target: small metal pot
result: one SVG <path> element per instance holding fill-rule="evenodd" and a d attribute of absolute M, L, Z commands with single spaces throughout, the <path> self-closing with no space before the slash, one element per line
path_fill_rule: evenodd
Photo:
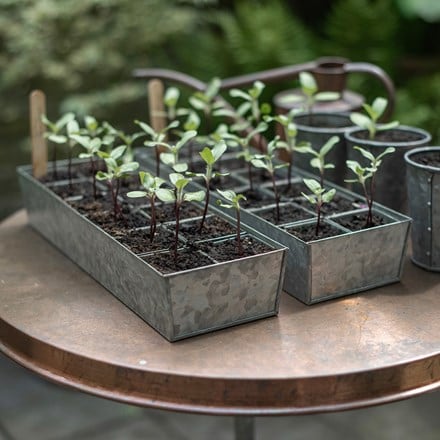
<path fill-rule="evenodd" d="M 433 167 L 416 162 L 415 158 L 423 156 L 429 156 L 432 152 L 440 153 L 440 147 L 428 147 L 424 148 L 417 148 L 406 153 L 405 155 L 407 178 L 407 182 L 409 209 L 410 214 L 413 219 L 413 223 L 411 235 L 412 241 L 412 261 L 417 265 L 428 270 L 435 271 L 440 271 L 440 167 Z"/>
<path fill-rule="evenodd" d="M 404 213 L 408 213 L 405 166 L 404 154 L 411 149 L 428 145 L 431 140 L 431 136 L 427 131 L 412 127 L 402 125 L 388 131 L 392 132 L 406 132 L 415 136 L 417 139 L 410 142 L 384 142 L 358 138 L 357 135 L 362 132 L 366 132 L 366 130 L 356 127 L 350 129 L 345 132 L 347 147 L 347 158 L 355 160 L 366 165 L 366 160 L 352 147 L 357 146 L 367 149 L 376 156 L 389 147 L 396 147 L 396 152 L 389 156 L 384 158 L 375 182 L 375 200 L 391 208 Z M 355 184 L 352 188 L 357 192 L 362 193 L 360 186 Z"/>
<path fill-rule="evenodd" d="M 335 168 L 326 170 L 325 178 L 339 185 L 344 185 L 344 180 L 346 176 L 346 161 L 347 157 L 346 150 L 346 143 L 344 134 L 348 129 L 353 127 L 349 114 L 341 113 L 318 112 L 307 114 L 299 114 L 294 119 L 298 132 L 297 137 L 298 141 L 309 141 L 313 149 L 318 150 L 333 136 L 339 136 L 340 140 L 327 155 L 326 161 L 335 165 Z M 316 174 L 317 170 L 310 166 L 311 155 L 296 153 L 294 161 L 296 166 Z"/>

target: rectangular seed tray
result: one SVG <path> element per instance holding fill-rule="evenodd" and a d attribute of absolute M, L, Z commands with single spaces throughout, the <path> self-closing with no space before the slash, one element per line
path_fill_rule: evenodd
<path fill-rule="evenodd" d="M 242 227 L 244 231 L 274 249 L 266 253 L 169 274 L 162 274 L 73 208 L 34 177 L 30 166 L 22 166 L 17 170 L 30 225 L 106 288 L 115 296 L 168 340 L 173 341 L 278 314 L 280 292 L 283 282 L 285 248 L 247 226 Z M 234 224 L 233 218 L 212 207 L 211 211 Z"/>
<path fill-rule="evenodd" d="M 354 213 L 366 212 L 366 209 L 350 209 L 345 212 L 327 216 L 323 221 L 341 231 L 341 235 L 312 241 L 307 243 L 286 231 L 287 228 L 294 228 L 313 223 L 317 216 L 312 210 L 296 205 L 307 213 L 310 220 L 303 220 L 277 225 L 265 220 L 257 215 L 257 211 L 274 206 L 274 197 L 269 184 L 255 185 L 260 193 L 268 197 L 268 204 L 255 208 L 242 209 L 242 222 L 288 248 L 286 271 L 283 288 L 286 292 L 307 304 L 311 304 L 364 291 L 399 281 L 401 278 L 411 220 L 412 219 L 384 206 L 374 202 L 374 214 L 385 218 L 385 224 L 353 232 L 336 223 L 337 219 Z M 339 197 L 351 202 L 364 199 L 364 197 L 326 181 L 325 188 L 335 188 Z M 238 193 L 247 189 L 246 170 L 234 170 L 230 172 L 234 179 L 240 180 L 242 184 L 232 189 Z M 292 183 L 299 183 L 304 178 L 317 178 L 312 174 L 294 167 L 292 173 Z M 154 162 L 145 152 L 140 152 L 138 160 L 151 169 Z M 287 177 L 285 167 L 276 172 L 281 179 Z M 216 192 L 212 192 L 212 204 L 220 197 Z M 294 204 L 300 198 L 291 199 Z M 164 176 L 168 172 L 164 168 Z M 192 183 L 200 188 L 199 184 Z"/>

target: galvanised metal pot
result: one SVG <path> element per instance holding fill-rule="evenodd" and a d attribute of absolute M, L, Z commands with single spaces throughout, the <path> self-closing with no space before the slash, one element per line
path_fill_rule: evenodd
<path fill-rule="evenodd" d="M 326 178 L 331 181 L 339 185 L 344 185 L 344 180 L 346 177 L 346 160 L 347 158 L 345 136 L 344 135 L 345 131 L 353 126 L 348 114 L 324 112 L 316 112 L 308 114 L 298 114 L 294 119 L 298 132 L 297 137 L 298 141 L 309 141 L 313 149 L 318 150 L 333 136 L 339 136 L 340 139 L 326 157 L 326 161 L 335 165 L 335 168 L 326 170 Z M 310 172 L 316 173 L 316 169 L 312 168 L 310 165 L 311 156 L 307 154 L 294 153 L 295 157 L 294 162 L 297 166 Z"/>
<path fill-rule="evenodd" d="M 366 212 L 359 202 L 362 197 L 346 189 L 325 181 L 325 188 L 336 188 L 338 196 L 349 201 L 353 208 L 341 213 L 326 217 L 325 222 L 341 231 L 340 235 L 306 243 L 286 230 L 315 222 L 316 214 L 309 209 L 296 205 L 305 212 L 310 220 L 303 220 L 277 225 L 260 217 L 257 213 L 273 206 L 274 198 L 270 183 L 258 185 L 258 191 L 267 196 L 268 204 L 255 209 L 249 208 L 240 210 L 242 222 L 288 248 L 286 268 L 283 289 L 292 296 L 307 304 L 311 304 L 364 291 L 395 282 L 401 279 L 411 219 L 378 203 L 374 203 L 374 213 L 385 219 L 385 224 L 367 229 L 352 232 L 336 222 L 349 214 Z M 314 174 L 292 167 L 292 184 L 302 182 L 302 178 L 317 178 Z M 143 166 L 152 169 L 155 163 L 147 152 L 143 150 L 137 154 L 137 159 Z M 241 193 L 248 188 L 247 180 L 243 178 L 242 173 L 246 174 L 245 170 L 233 170 L 232 175 L 243 183 L 233 190 Z M 215 191 L 211 193 L 211 203 L 215 204 L 220 197 Z M 286 167 L 278 170 L 280 179 L 286 178 Z M 194 180 L 191 184 L 195 190 L 204 187 Z M 280 180 L 279 185 L 285 184 L 287 180 Z"/>
<path fill-rule="evenodd" d="M 397 148 L 394 154 L 385 157 L 381 165 L 380 171 L 377 176 L 375 186 L 376 200 L 381 203 L 391 208 L 405 213 L 408 212 L 407 197 L 405 163 L 404 156 L 406 152 L 414 148 L 428 145 L 431 140 L 431 136 L 427 131 L 412 127 L 402 125 L 398 127 L 387 131 L 391 135 L 394 133 L 406 133 L 414 137 L 414 141 L 402 142 L 384 142 L 358 138 L 359 133 L 366 134 L 366 130 L 357 127 L 347 130 L 345 134 L 347 146 L 347 153 L 348 159 L 356 160 L 362 164 L 366 164 L 366 160 L 362 157 L 360 153 L 352 149 L 356 145 L 369 150 L 376 156 L 390 146 Z M 361 193 L 361 188 L 355 184 L 352 188 Z"/>
<path fill-rule="evenodd" d="M 244 224 L 243 230 L 274 249 L 266 253 L 221 263 L 216 262 L 204 267 L 167 274 L 163 274 L 145 262 L 140 254 L 135 254 L 74 209 L 34 177 L 30 166 L 18 167 L 18 174 L 30 225 L 64 253 L 167 339 L 173 341 L 278 314 L 279 295 L 283 282 L 285 248 Z M 211 207 L 211 211 L 236 224 L 235 220 Z"/>
<path fill-rule="evenodd" d="M 417 265 L 428 270 L 435 271 L 440 271 L 440 167 L 434 167 L 416 162 L 417 157 L 428 157 L 433 153 L 440 154 L 440 147 L 428 147 L 424 148 L 417 148 L 406 153 L 405 156 L 407 176 L 408 201 L 410 214 L 413 219 L 413 223 L 411 235 L 412 241 L 412 261 Z"/>

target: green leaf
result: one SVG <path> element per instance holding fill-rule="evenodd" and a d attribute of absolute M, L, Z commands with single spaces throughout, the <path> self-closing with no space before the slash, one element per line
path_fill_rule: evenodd
<path fill-rule="evenodd" d="M 236 196 L 236 194 L 234 191 L 230 190 L 223 190 L 217 189 L 217 191 L 222 197 L 231 202 L 233 201 Z"/>
<path fill-rule="evenodd" d="M 332 189 L 322 194 L 322 200 L 324 203 L 328 203 L 333 199 L 336 192 L 336 189 Z"/>
<path fill-rule="evenodd" d="M 180 92 L 178 88 L 174 87 L 169 87 L 166 91 L 164 97 L 164 104 L 169 107 L 175 107 L 180 96 Z"/>
<path fill-rule="evenodd" d="M 189 166 L 185 163 L 177 163 L 173 165 L 172 166 L 173 170 L 178 173 L 182 173 L 186 171 L 187 171 L 188 167 Z"/>
<path fill-rule="evenodd" d="M 297 152 L 302 153 L 306 153 L 316 155 L 316 153 L 309 145 L 299 146 L 299 145 L 294 148 L 294 150 Z"/>
<path fill-rule="evenodd" d="M 320 154 L 321 156 L 325 156 L 334 146 L 336 144 L 340 141 L 340 138 L 337 136 L 332 136 L 323 146 L 320 150 Z"/>
<path fill-rule="evenodd" d="M 62 116 L 59 120 L 55 122 L 55 125 L 58 130 L 61 130 L 68 122 L 73 120 L 75 117 L 75 115 L 74 114 L 69 112 Z"/>
<path fill-rule="evenodd" d="M 209 83 L 204 94 L 211 100 L 216 96 L 218 95 L 221 85 L 221 81 L 218 77 L 214 77 Z"/>
<path fill-rule="evenodd" d="M 66 142 L 68 140 L 66 136 L 54 134 L 49 134 L 48 137 L 49 140 L 57 144 L 62 144 Z"/>
<path fill-rule="evenodd" d="M 394 153 L 397 150 L 393 147 L 387 147 L 382 153 L 377 156 L 376 161 L 377 162 L 381 159 L 386 155 Z"/>
<path fill-rule="evenodd" d="M 335 167 L 335 165 L 334 164 L 328 163 L 329 164 L 325 164 L 324 167 L 326 169 L 334 169 Z"/>
<path fill-rule="evenodd" d="M 180 124 L 179 121 L 175 120 L 176 121 L 173 121 L 169 124 L 161 131 L 162 133 L 167 132 L 172 129 L 175 128 L 177 128 L 179 125 Z"/>
<path fill-rule="evenodd" d="M 200 110 L 204 110 L 205 106 L 206 106 L 205 102 L 199 99 L 194 96 L 192 96 L 189 98 L 189 102 L 195 109 Z"/>
<path fill-rule="evenodd" d="M 371 119 L 364 115 L 360 113 L 355 112 L 350 114 L 350 119 L 352 123 L 359 127 L 364 129 L 368 129 L 371 125 L 372 123 Z"/>
<path fill-rule="evenodd" d="M 184 133 L 181 138 L 176 144 L 176 148 L 179 149 L 183 147 L 187 142 L 197 136 L 197 132 L 194 130 L 189 130 L 191 131 L 184 132 Z"/>
<path fill-rule="evenodd" d="M 262 168 L 267 169 L 268 167 L 265 162 L 259 159 L 252 159 L 251 162 L 254 167 L 258 168 Z"/>
<path fill-rule="evenodd" d="M 221 141 L 215 144 L 211 151 L 215 162 L 219 160 L 222 155 L 226 152 L 227 148 L 227 147 L 226 143 L 222 140 Z"/>
<path fill-rule="evenodd" d="M 101 146 L 101 140 L 98 138 L 94 138 L 90 140 L 89 145 L 89 150 L 94 153 L 97 153 L 99 150 Z"/>
<path fill-rule="evenodd" d="M 69 137 L 73 135 L 74 134 L 78 134 L 80 133 L 80 129 L 79 125 L 77 121 L 73 119 L 74 120 L 71 120 L 67 123 L 66 130 Z"/>
<path fill-rule="evenodd" d="M 250 95 L 243 91 L 239 89 L 232 89 L 229 91 L 229 95 L 234 98 L 240 98 L 246 101 L 252 102 L 252 98 Z"/>
<path fill-rule="evenodd" d="M 321 169 L 321 162 L 319 158 L 315 157 L 310 160 L 310 163 L 311 167 L 318 169 Z"/>
<path fill-rule="evenodd" d="M 283 104 L 293 104 L 301 102 L 302 102 L 306 99 L 303 96 L 295 94 L 291 93 L 293 94 L 286 94 L 282 96 L 279 98 L 279 102 Z"/>
<path fill-rule="evenodd" d="M 184 200 L 187 201 L 200 201 L 204 200 L 205 196 L 205 192 L 202 190 L 195 192 L 188 192 L 184 194 Z"/>
<path fill-rule="evenodd" d="M 104 171 L 98 171 L 96 175 L 96 179 L 101 180 L 106 180 L 109 176 L 108 174 L 103 172 Z"/>
<path fill-rule="evenodd" d="M 315 205 L 317 203 L 317 199 L 316 196 L 312 195 L 308 195 L 303 192 L 301 192 L 301 195 L 308 201 L 313 205 Z"/>
<path fill-rule="evenodd" d="M 175 165 L 175 155 L 171 153 L 166 153 L 164 152 L 160 154 L 160 160 L 166 165 L 171 166 Z"/>
<path fill-rule="evenodd" d="M 82 159 L 93 157 L 92 156 L 92 154 L 86 153 L 81 153 L 77 156 Z"/>
<path fill-rule="evenodd" d="M 318 89 L 317 84 L 313 76 L 313 75 L 308 72 L 301 72 L 299 75 L 300 84 L 303 91 L 306 95 L 312 95 L 316 93 Z"/>
<path fill-rule="evenodd" d="M 375 116 L 375 120 L 379 119 L 382 115 L 384 112 L 386 108 L 388 103 L 387 99 L 386 99 L 382 97 L 377 97 L 373 102 L 371 107 L 374 112 Z"/>
<path fill-rule="evenodd" d="M 359 162 L 352 160 L 347 160 L 346 163 L 347 167 L 351 170 L 357 175 L 359 175 L 363 174 L 363 169 L 359 163 Z"/>
<path fill-rule="evenodd" d="M 373 154 L 367 150 L 362 148 L 358 146 L 355 146 L 352 148 L 358 151 L 362 154 L 362 156 L 369 160 L 370 162 L 374 162 L 375 160 L 375 158 Z"/>
<path fill-rule="evenodd" d="M 132 172 L 138 169 L 139 167 L 139 163 L 137 162 L 128 162 L 130 163 L 125 163 L 120 166 L 120 173 L 127 173 Z"/>
<path fill-rule="evenodd" d="M 315 95 L 315 100 L 320 101 L 334 101 L 339 99 L 340 98 L 340 94 L 337 92 L 323 91 L 325 92 L 320 92 Z"/>
<path fill-rule="evenodd" d="M 85 124 L 88 131 L 95 131 L 97 130 L 99 126 L 97 120 L 92 116 L 86 115 L 84 118 Z"/>
<path fill-rule="evenodd" d="M 163 188 L 159 188 L 156 192 L 156 195 L 161 201 L 166 202 L 171 202 L 176 200 L 176 198 L 173 190 Z"/>
<path fill-rule="evenodd" d="M 135 120 L 135 123 L 140 126 L 140 128 L 152 138 L 154 139 L 155 138 L 157 134 L 153 128 L 149 125 L 146 123 L 142 122 L 138 120 Z"/>
<path fill-rule="evenodd" d="M 384 124 L 378 124 L 377 126 L 377 130 L 380 131 L 388 130 L 399 126 L 399 121 L 394 121 Z"/>
<path fill-rule="evenodd" d="M 314 179 L 310 179 L 304 178 L 303 181 L 306 186 L 314 193 L 316 193 L 320 191 L 321 190 L 321 186 L 318 181 Z"/>
<path fill-rule="evenodd" d="M 188 116 L 188 117 L 183 126 L 184 130 L 188 131 L 191 130 L 197 130 L 200 126 L 201 121 L 200 118 L 196 112 L 192 111 L 191 110 Z"/>
<path fill-rule="evenodd" d="M 130 198 L 134 198 L 147 197 L 147 192 L 143 191 L 132 191 L 125 194 Z"/>
<path fill-rule="evenodd" d="M 215 163 L 215 159 L 213 155 L 211 150 L 207 147 L 204 147 L 204 148 L 199 154 L 202 158 L 208 165 L 212 165 Z"/>
<path fill-rule="evenodd" d="M 118 146 L 117 148 L 113 149 L 110 153 L 110 157 L 111 157 L 115 160 L 119 159 L 124 153 L 127 148 L 126 146 Z"/>

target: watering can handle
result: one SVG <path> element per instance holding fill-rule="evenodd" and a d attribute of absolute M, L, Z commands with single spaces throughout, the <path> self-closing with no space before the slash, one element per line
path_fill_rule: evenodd
<path fill-rule="evenodd" d="M 393 112 L 395 103 L 395 90 L 393 82 L 385 71 L 376 65 L 370 63 L 362 62 L 349 62 L 344 65 L 344 69 L 346 73 L 366 73 L 371 75 L 375 77 L 380 80 L 386 89 L 388 104 L 381 121 L 387 121 L 390 117 Z"/>

